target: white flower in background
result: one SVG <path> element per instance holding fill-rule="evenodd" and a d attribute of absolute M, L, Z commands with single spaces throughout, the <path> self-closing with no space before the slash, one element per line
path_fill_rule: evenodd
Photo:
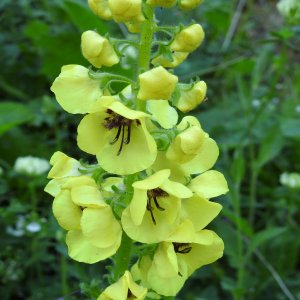
<path fill-rule="evenodd" d="M 296 108 L 296 112 L 299 113 L 300 113 L 300 105 L 297 105 Z"/>
<path fill-rule="evenodd" d="M 41 225 L 39 223 L 35 222 L 33 222 L 29 223 L 26 227 L 26 230 L 29 232 L 34 233 L 39 232 L 41 229 Z"/>
<path fill-rule="evenodd" d="M 30 156 L 25 156 L 27 157 L 21 157 L 17 158 L 16 163 L 15 161 L 14 169 L 16 172 L 21 174 L 35 176 L 40 175 L 46 172 L 50 169 L 50 165 L 48 161 L 44 159 Z"/>
<path fill-rule="evenodd" d="M 16 221 L 15 227 L 11 226 L 8 226 L 6 229 L 6 233 L 13 236 L 18 237 L 20 237 L 24 235 L 24 234 L 25 216 L 18 216 L 17 223 Z"/>
<path fill-rule="evenodd" d="M 253 99 L 252 102 L 252 106 L 255 108 L 257 108 L 261 106 L 261 101 L 258 99 Z"/>
<path fill-rule="evenodd" d="M 289 22 L 296 23 L 300 21 L 300 0 L 282 0 L 277 4 L 277 8 L 280 14 L 286 18 Z"/>
<path fill-rule="evenodd" d="M 282 173 L 280 177 L 280 182 L 281 184 L 290 188 L 300 188 L 300 174 L 298 173 L 288 173 L 284 172 L 286 173 Z"/>

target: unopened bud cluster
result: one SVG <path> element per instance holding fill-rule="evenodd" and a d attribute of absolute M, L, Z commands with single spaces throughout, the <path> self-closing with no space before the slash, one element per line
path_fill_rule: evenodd
<path fill-rule="evenodd" d="M 197 49 L 205 38 L 201 25 L 195 24 L 170 28 L 170 39 L 162 42 L 154 54 L 152 44 L 156 33 L 160 31 L 155 19 L 155 7 L 190 9 L 197 7 L 202 1 L 177 0 L 88 0 L 89 6 L 99 18 L 125 23 L 129 31 L 141 35 L 139 44 L 128 40 L 129 47 L 136 46 L 139 55 L 136 78 L 130 78 L 120 74 L 102 71 L 102 66 L 109 67 L 119 64 L 126 51 L 119 45 L 127 41 L 102 36 L 92 29 L 83 33 L 81 39 L 82 54 L 92 66 L 68 65 L 63 67 L 51 88 L 61 106 L 69 113 L 83 115 L 77 131 L 77 144 L 81 150 L 91 155 L 92 164 L 85 164 L 59 151 L 55 152 L 50 161 L 52 167 L 48 176 L 51 180 L 44 189 L 54 197 L 53 212 L 60 226 L 67 231 L 66 240 L 70 257 L 80 262 L 91 264 L 112 257 L 114 264 L 110 277 L 114 283 L 102 291 L 97 300 L 144 299 L 152 295 L 175 296 L 195 270 L 222 257 L 224 246 L 220 236 L 205 227 L 220 213 L 221 205 L 209 200 L 227 192 L 227 182 L 220 172 L 211 169 L 217 160 L 219 152 L 217 144 L 202 128 L 196 117 L 188 116 L 179 119 L 177 109 L 184 113 L 192 110 L 205 100 L 207 87 L 204 81 L 180 84 L 178 78 L 171 69 L 183 62 L 189 54 Z M 137 252 L 132 254 L 136 261 L 133 265 L 129 259 L 124 266 L 124 258 L 129 257 L 130 249 L 123 246 L 136 243 Z M 124 85 L 120 91 L 115 91 L 111 86 L 115 81 Z"/>

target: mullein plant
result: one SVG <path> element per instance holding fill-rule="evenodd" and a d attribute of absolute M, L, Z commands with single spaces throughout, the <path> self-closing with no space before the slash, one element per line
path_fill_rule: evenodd
<path fill-rule="evenodd" d="M 160 26 L 155 17 L 155 9 L 159 7 L 168 8 L 176 6 L 184 10 L 196 8 L 202 1 L 197 0 L 89 0 L 88 4 L 96 15 L 103 19 L 125 24 L 134 39 L 122 40 L 104 36 L 90 29 L 81 35 L 81 51 L 91 66 L 71 65 L 63 66 L 61 72 L 54 82 L 51 88 L 63 109 L 72 114 L 82 114 L 83 118 L 78 127 L 77 144 L 81 150 L 91 155 L 96 164 L 87 164 L 70 157 L 60 151 L 54 153 L 50 161 L 52 167 L 48 176 L 51 180 L 44 190 L 54 197 L 53 212 L 60 226 L 67 231 L 66 240 L 69 256 L 76 261 L 91 264 L 110 258 L 113 262 L 107 277 L 110 285 L 100 293 L 98 300 L 153 299 L 176 295 L 196 269 L 215 261 L 223 255 L 223 241 L 217 234 L 205 227 L 220 213 L 221 205 L 211 199 L 227 192 L 227 182 L 220 172 L 211 169 L 216 162 L 219 152 L 217 144 L 202 128 L 197 118 L 185 115 L 179 122 L 177 110 L 186 113 L 197 107 L 206 97 L 207 86 L 203 80 L 189 83 L 179 83 L 172 70 L 186 59 L 203 42 L 204 34 L 201 25 L 195 23 L 177 26 Z M 128 45 L 137 47 L 138 59 L 135 78 L 104 71 L 102 67 L 110 67 L 120 63 L 123 51 Z M 117 93 L 114 89 L 115 81 L 124 86 Z M 158 39 L 167 33 L 168 39 Z"/>

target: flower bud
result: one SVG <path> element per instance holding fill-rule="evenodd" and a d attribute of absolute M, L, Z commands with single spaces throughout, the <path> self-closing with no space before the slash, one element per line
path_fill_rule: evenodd
<path fill-rule="evenodd" d="M 103 37 L 94 31 L 88 30 L 83 33 L 81 37 L 81 43 L 82 53 L 85 58 L 95 67 L 99 68 L 103 65 L 109 67 L 119 62 L 119 58 L 115 52 L 112 46 L 107 39 Z"/>
<path fill-rule="evenodd" d="M 143 73 L 139 75 L 140 87 L 137 97 L 141 100 L 169 100 L 175 88 L 178 81 L 178 77 L 170 73 L 161 66 L 152 69 Z"/>
<path fill-rule="evenodd" d="M 184 112 L 188 112 L 192 110 L 204 100 L 206 95 L 207 87 L 206 83 L 204 81 L 200 81 L 195 84 L 191 89 L 187 91 L 181 88 L 183 85 L 179 86 L 181 94 L 177 104 L 176 106 L 180 111 Z"/>
<path fill-rule="evenodd" d="M 160 55 L 155 58 L 150 62 L 155 65 L 160 65 L 167 68 L 172 68 L 176 67 L 184 61 L 187 57 L 189 53 L 183 52 L 175 52 L 171 54 L 173 60 L 171 61 L 162 55 Z"/>
<path fill-rule="evenodd" d="M 141 9 L 142 7 L 142 0 L 121 0 L 123 1 L 117 0 L 108 0 L 108 4 L 110 9 L 112 13 L 113 19 L 117 22 L 124 22 L 131 21 L 131 20 L 139 18 L 142 13 Z"/>
<path fill-rule="evenodd" d="M 181 0 L 179 4 L 179 7 L 182 9 L 192 9 L 196 7 L 202 3 L 204 1 L 202 0 Z"/>
<path fill-rule="evenodd" d="M 176 0 L 147 0 L 146 3 L 153 6 L 156 6 L 168 8 L 173 6 L 176 2 Z"/>
<path fill-rule="evenodd" d="M 127 22 L 125 22 L 125 24 L 127 27 L 129 32 L 134 33 L 139 33 L 141 30 L 142 25 L 145 19 L 142 13 L 141 13 L 133 19 Z"/>
<path fill-rule="evenodd" d="M 176 137 L 170 145 L 167 151 L 166 156 L 169 160 L 175 161 L 181 164 L 185 163 L 193 159 L 200 151 L 205 138 L 205 133 L 200 127 L 196 126 L 192 126 L 187 129 L 181 133 L 176 136 Z"/>
<path fill-rule="evenodd" d="M 108 5 L 108 1 L 106 0 L 88 0 L 88 2 L 89 6 L 94 13 L 99 17 L 105 20 L 109 20 L 112 19 L 112 14 L 110 9 Z"/>
<path fill-rule="evenodd" d="M 197 24 L 193 24 L 180 31 L 175 37 L 175 38 L 171 44 L 171 50 L 175 51 L 186 52 L 192 52 L 198 47 L 199 47 L 203 40 L 205 35 L 201 25 Z"/>

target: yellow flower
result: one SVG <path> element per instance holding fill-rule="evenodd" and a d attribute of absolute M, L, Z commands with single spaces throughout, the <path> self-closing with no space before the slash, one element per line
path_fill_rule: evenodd
<path fill-rule="evenodd" d="M 182 200 L 182 206 L 180 219 L 181 224 L 178 229 L 178 233 L 183 230 L 188 226 L 187 228 L 192 227 L 191 229 L 186 230 L 186 231 L 190 230 L 190 232 L 199 231 L 203 229 L 221 212 L 222 206 L 218 203 L 210 201 L 195 194 L 192 197 Z M 176 233 L 173 234 L 176 235 Z"/>
<path fill-rule="evenodd" d="M 147 293 L 147 289 L 143 287 L 138 285 L 134 282 L 132 277 L 129 271 L 125 271 L 124 275 L 115 283 L 106 288 L 97 299 L 98 300 L 131 300 L 129 299 L 141 300 L 145 299 Z"/>
<path fill-rule="evenodd" d="M 94 13 L 101 18 L 105 20 L 109 20 L 112 19 L 112 14 L 108 5 L 108 0 L 88 0 L 88 2 L 89 6 Z"/>
<path fill-rule="evenodd" d="M 207 199 L 219 196 L 228 192 L 228 188 L 226 180 L 223 175 L 223 174 L 217 171 L 213 170 L 209 170 L 204 173 L 197 176 L 197 177 L 193 178 L 189 185 L 189 188 L 199 196 L 202 197 L 207 198 Z"/>
<path fill-rule="evenodd" d="M 147 102 L 147 110 L 151 115 L 151 119 L 154 121 L 158 122 L 160 126 L 166 129 L 169 129 L 176 125 L 178 120 L 178 115 L 176 109 L 169 105 L 169 102 L 164 100 L 150 100 L 148 101 Z"/>
<path fill-rule="evenodd" d="M 139 268 L 139 273 L 143 284 L 151 288 L 160 295 L 169 296 L 175 296 L 183 286 L 186 280 L 194 271 L 202 266 L 209 264 L 220 258 L 223 254 L 224 245 L 222 240 L 213 232 L 208 230 L 201 230 L 191 235 L 189 226 L 185 226 L 176 237 L 168 239 L 168 241 L 160 243 L 158 248 L 155 253 L 153 259 L 148 256 L 142 258 L 135 268 Z"/>
<path fill-rule="evenodd" d="M 187 90 L 184 89 L 184 85 L 179 85 L 180 93 L 180 97 L 176 106 L 180 111 L 185 112 L 185 113 L 190 111 L 197 107 L 204 100 L 206 95 L 207 87 L 206 83 L 204 81 L 200 81 L 193 85 L 191 89 Z"/>
<path fill-rule="evenodd" d="M 127 27 L 129 32 L 133 33 L 137 33 L 140 32 L 144 21 L 145 21 L 144 14 L 143 16 L 142 12 L 133 19 L 129 21 L 125 22 L 125 24 Z"/>
<path fill-rule="evenodd" d="M 141 100 L 166 100 L 170 99 L 178 81 L 178 77 L 170 73 L 161 66 L 152 69 L 143 73 L 139 75 L 140 87 L 137 97 Z"/>
<path fill-rule="evenodd" d="M 100 35 L 96 31 L 88 30 L 83 33 L 81 37 L 81 47 L 83 56 L 95 67 L 100 68 L 102 65 L 111 67 L 113 65 L 119 63 L 119 58 L 115 52 L 112 46 L 108 40 Z"/>
<path fill-rule="evenodd" d="M 170 170 L 162 170 L 141 181 L 133 182 L 134 193 L 130 204 L 123 212 L 121 221 L 124 231 L 134 240 L 145 243 L 155 243 L 164 240 L 174 230 L 178 223 L 178 219 L 181 205 L 181 198 L 188 198 L 192 196 L 192 192 L 188 188 L 181 184 L 167 179 L 170 175 Z"/>
<path fill-rule="evenodd" d="M 171 50 L 175 51 L 184 52 L 193 52 L 198 47 L 199 47 L 202 42 L 204 38 L 204 32 L 200 24 L 194 24 L 185 28 L 178 33 L 173 41 L 170 46 Z"/>
<path fill-rule="evenodd" d="M 194 159 L 201 150 L 203 144 L 205 139 L 205 133 L 201 127 L 196 126 L 192 126 L 177 135 L 168 148 L 166 153 L 166 157 L 170 160 L 176 161 L 181 164 L 185 163 Z"/>
<path fill-rule="evenodd" d="M 210 138 L 207 133 L 204 134 L 200 133 L 200 141 L 195 141 L 190 139 L 189 143 L 186 145 L 190 145 L 194 147 L 189 148 L 189 146 L 180 149 L 180 147 L 176 148 L 176 145 L 170 145 L 177 155 L 174 156 L 167 152 L 159 151 L 155 163 L 149 168 L 148 172 L 161 170 L 162 169 L 171 169 L 171 179 L 174 180 L 185 183 L 191 174 L 199 174 L 204 172 L 211 168 L 217 160 L 219 153 L 218 147 L 215 141 Z M 197 131 L 201 130 L 201 126 L 196 117 L 188 116 L 183 118 L 179 125 L 177 127 L 179 131 L 187 130 L 187 128 L 192 131 Z M 196 151 L 196 155 L 191 155 L 192 159 L 187 161 L 183 160 L 180 156 L 180 152 L 185 158 L 191 158 L 186 154 L 188 151 L 192 150 Z M 188 132 L 187 141 L 194 135 Z M 192 129 L 195 125 L 199 129 Z M 178 146 L 182 146 L 178 141 Z M 180 137 L 179 141 L 182 141 Z"/>
<path fill-rule="evenodd" d="M 189 53 L 185 52 L 175 52 L 171 54 L 172 58 L 172 60 L 169 60 L 162 55 L 160 55 L 156 57 L 151 61 L 153 65 L 158 65 L 162 66 L 166 68 L 174 68 L 181 64 L 187 57 Z"/>
<path fill-rule="evenodd" d="M 104 170 L 111 173 L 122 175 L 132 174 L 143 170 L 149 167 L 155 160 L 157 153 L 157 149 L 155 141 L 148 131 L 145 124 L 145 119 L 150 116 L 143 112 L 130 109 L 112 97 L 107 96 L 99 99 L 95 104 L 90 111 L 91 113 L 85 116 L 80 123 L 78 129 L 78 144 L 79 148 L 88 153 L 96 155 L 99 163 Z"/>
<path fill-rule="evenodd" d="M 53 202 L 53 214 L 62 228 L 68 230 L 66 241 L 68 248 L 68 252 L 71 258 L 78 261 L 86 263 L 94 263 L 107 258 L 115 254 L 120 245 L 122 232 L 120 225 L 114 216 L 110 206 L 105 203 L 94 180 L 86 175 L 73 178 L 69 178 L 62 187 L 60 192 L 55 198 Z"/>
<path fill-rule="evenodd" d="M 51 90 L 55 95 L 58 102 L 63 108 L 65 110 L 70 113 L 75 114 L 79 113 L 84 114 L 88 112 L 91 105 L 103 94 L 99 87 L 99 81 L 91 79 L 88 74 L 89 70 L 83 66 L 77 65 L 67 65 L 62 67 L 60 75 L 56 78 L 51 87 Z"/>
<path fill-rule="evenodd" d="M 164 7 L 168 8 L 173 6 L 174 4 L 175 6 L 176 0 L 147 0 L 146 3 L 153 6 L 157 6 Z"/>
<path fill-rule="evenodd" d="M 61 190 L 61 186 L 65 183 L 68 177 L 74 177 L 82 175 L 79 171 L 80 166 L 81 166 L 79 162 L 75 159 L 70 157 L 63 153 L 57 150 L 52 156 L 49 163 L 53 166 L 49 172 L 48 177 L 52 179 L 46 186 L 44 190 L 51 195 L 55 197 Z"/>
<path fill-rule="evenodd" d="M 151 120 L 155 121 L 155 122 L 159 123 L 160 126 L 166 129 L 169 129 L 176 125 L 178 120 L 178 115 L 176 109 L 171 106 L 168 101 L 162 100 L 148 100 L 146 104 L 146 108 L 147 112 L 151 115 Z M 132 89 L 130 85 L 129 85 L 123 89 L 120 94 L 129 99 L 131 99 L 135 96 L 132 92 Z"/>
<path fill-rule="evenodd" d="M 185 9 L 192 9 L 196 7 L 202 3 L 204 1 L 202 0 L 180 0 L 179 4 L 180 8 Z"/>
<path fill-rule="evenodd" d="M 123 1 L 117 0 L 108 0 L 109 7 L 111 11 L 113 18 L 116 22 L 126 22 L 131 21 L 137 19 L 139 19 L 142 14 L 142 0 L 121 0 Z"/>

